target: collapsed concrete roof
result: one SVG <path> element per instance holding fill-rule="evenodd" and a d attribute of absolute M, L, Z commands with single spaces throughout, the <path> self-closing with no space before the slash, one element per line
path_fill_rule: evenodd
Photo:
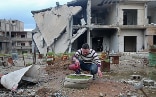
<path fill-rule="evenodd" d="M 44 11 L 38 12 L 36 13 L 32 12 L 34 16 L 34 18 L 36 22 L 40 32 L 41 32 L 44 39 L 47 44 L 47 46 L 53 45 L 51 44 L 55 41 L 53 40 L 56 39 L 60 36 L 61 31 L 62 33 L 63 31 L 66 27 L 68 23 L 70 18 L 72 17 L 70 16 L 77 14 L 81 9 L 81 7 L 79 6 L 74 7 L 72 6 L 68 7 L 67 5 L 64 5 L 62 6 L 51 8 L 51 10 L 46 10 L 43 12 Z"/>

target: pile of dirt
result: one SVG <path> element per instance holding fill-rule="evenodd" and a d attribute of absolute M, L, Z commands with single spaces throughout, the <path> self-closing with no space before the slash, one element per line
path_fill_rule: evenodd
<path fill-rule="evenodd" d="M 68 70 L 68 66 L 72 63 L 71 62 L 68 58 L 68 60 L 63 60 L 59 57 L 56 57 L 54 63 L 55 64 L 47 65 L 45 68 L 45 69 L 48 74 L 52 74 L 56 72 L 57 71 L 61 71 Z"/>

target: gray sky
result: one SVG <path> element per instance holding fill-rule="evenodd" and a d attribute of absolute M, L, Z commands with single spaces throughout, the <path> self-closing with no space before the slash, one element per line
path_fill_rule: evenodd
<path fill-rule="evenodd" d="M 24 22 L 24 29 L 27 30 L 34 29 L 35 27 L 35 22 L 32 14 L 31 11 L 44 9 L 47 8 L 56 6 L 56 2 L 58 2 L 61 4 L 59 5 L 68 4 L 66 3 L 73 0 L 1 0 L 0 3 L 0 19 L 6 19 L 19 20 L 23 22 Z"/>

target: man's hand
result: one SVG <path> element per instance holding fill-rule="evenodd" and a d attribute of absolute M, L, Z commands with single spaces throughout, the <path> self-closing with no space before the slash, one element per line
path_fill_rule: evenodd
<path fill-rule="evenodd" d="M 75 60 L 75 63 L 78 67 L 80 64 L 81 63 L 77 60 Z"/>
<path fill-rule="evenodd" d="M 80 64 L 79 60 L 74 57 L 73 56 L 73 60 L 76 65 L 80 65 Z"/>
<path fill-rule="evenodd" d="M 102 73 L 100 69 L 100 67 L 98 67 L 98 76 L 101 77 L 102 77 L 103 74 Z"/>

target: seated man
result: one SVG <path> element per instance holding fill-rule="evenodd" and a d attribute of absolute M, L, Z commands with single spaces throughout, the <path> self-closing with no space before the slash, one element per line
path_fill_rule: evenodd
<path fill-rule="evenodd" d="M 100 59 L 98 57 L 97 52 L 96 54 L 95 50 L 89 48 L 89 46 L 86 42 L 85 44 L 83 44 L 81 49 L 77 50 L 77 52 L 75 52 L 74 57 L 73 56 L 72 60 L 76 65 L 80 66 L 81 69 L 85 71 L 89 71 L 91 75 L 92 74 L 93 75 L 93 79 L 95 79 L 95 75 L 96 73 L 100 76 L 98 77 L 102 77 L 102 73 L 100 69 L 101 63 Z M 76 74 L 80 74 L 81 73 L 79 68 L 78 70 L 77 68 L 76 73 Z"/>

